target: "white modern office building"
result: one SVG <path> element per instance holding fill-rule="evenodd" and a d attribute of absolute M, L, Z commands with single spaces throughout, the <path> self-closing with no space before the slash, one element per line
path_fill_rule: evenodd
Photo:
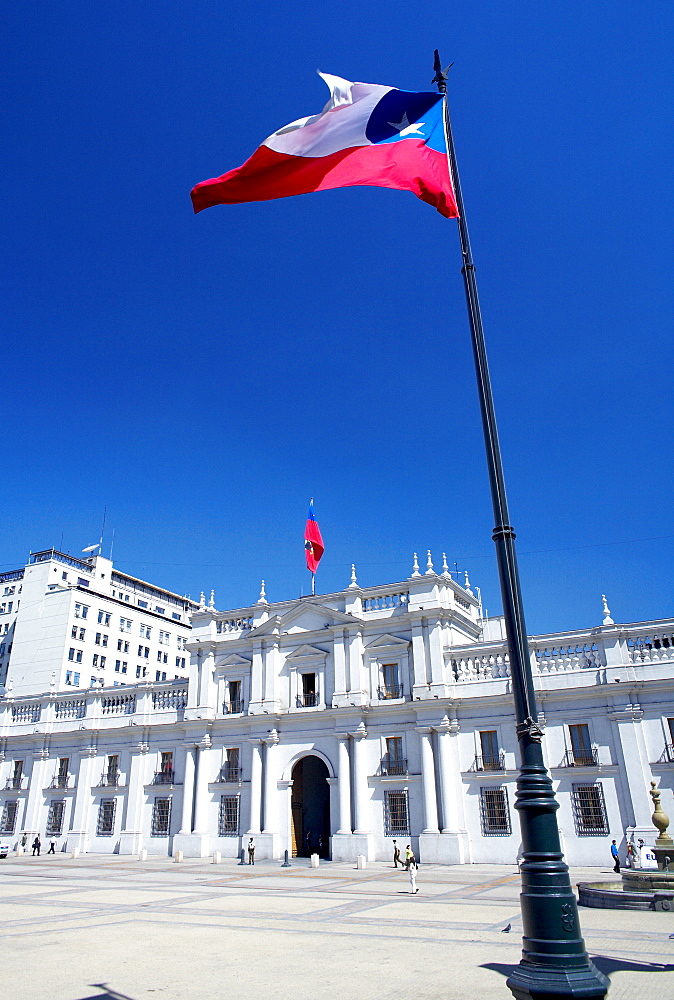
<path fill-rule="evenodd" d="M 181 596 L 116 570 L 111 561 L 97 554 L 81 559 L 53 549 L 31 554 L 26 567 L 0 574 L 0 685 L 13 696 L 92 687 L 117 687 L 143 680 L 159 681 L 187 677 L 190 658 L 185 647 L 191 632 L 190 615 L 199 605 Z"/>
<path fill-rule="evenodd" d="M 140 852 L 205 857 L 214 850 L 235 858 L 253 835 L 259 859 L 315 852 L 334 859 L 389 859 L 393 840 L 411 845 L 423 861 L 513 863 L 520 852 L 519 824 L 514 810 L 518 759 L 507 653 L 499 619 L 482 622 L 478 600 L 446 572 L 438 573 L 429 567 L 394 585 L 360 588 L 355 577 L 342 592 L 270 604 L 264 595 L 249 607 L 222 612 L 202 604 L 192 615 L 189 682 L 146 677 L 123 688 L 48 689 L 38 695 L 9 692 L 0 702 L 0 819 L 3 836 L 15 845 L 23 832 L 58 837 L 59 849 L 128 854 Z M 674 807 L 674 619 L 615 625 L 605 605 L 595 629 L 532 637 L 531 656 L 547 758 L 559 803 L 558 817 L 567 859 L 578 866 L 608 863 L 611 839 L 652 838 L 650 781 L 658 783 L 666 812 Z"/>

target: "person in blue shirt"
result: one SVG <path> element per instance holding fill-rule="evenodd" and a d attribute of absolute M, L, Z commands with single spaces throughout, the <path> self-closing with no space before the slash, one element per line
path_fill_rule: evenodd
<path fill-rule="evenodd" d="M 611 846 L 611 852 L 614 863 L 614 872 L 620 873 L 620 865 L 619 852 L 616 844 L 616 840 L 613 840 Z"/>

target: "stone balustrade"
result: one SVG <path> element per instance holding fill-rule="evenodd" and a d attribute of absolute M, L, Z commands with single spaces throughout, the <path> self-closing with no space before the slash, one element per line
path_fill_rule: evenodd
<path fill-rule="evenodd" d="M 86 716 L 87 701 L 83 696 L 76 698 L 69 698 L 57 701 L 55 705 L 55 716 L 56 720 L 83 718 Z"/>
<path fill-rule="evenodd" d="M 667 623 L 655 623 L 651 626 L 617 626 L 609 632 L 604 629 L 593 632 L 530 638 L 529 643 L 532 658 L 532 672 L 542 676 L 552 674 L 603 668 L 607 666 L 625 666 L 674 660 L 674 629 Z M 445 651 L 449 659 L 453 680 L 459 683 L 468 681 L 489 680 L 510 676 L 507 643 L 480 643 Z"/>
<path fill-rule="evenodd" d="M 136 695 L 131 693 L 118 694 L 112 694 L 103 696 L 101 700 L 101 710 L 103 715 L 127 715 L 134 714 L 136 709 Z"/>
<path fill-rule="evenodd" d="M 218 634 L 239 633 L 249 630 L 253 627 L 253 615 L 248 616 L 228 619 L 220 619 L 216 620 L 216 631 Z"/>
<path fill-rule="evenodd" d="M 184 710 L 187 704 L 188 690 L 187 685 L 183 688 L 177 688 L 152 692 L 152 705 L 153 711 Z"/>
<path fill-rule="evenodd" d="M 389 593 L 378 593 L 369 597 L 364 596 L 363 601 L 363 612 L 381 611 L 407 607 L 409 600 L 409 592 L 397 590 Z"/>

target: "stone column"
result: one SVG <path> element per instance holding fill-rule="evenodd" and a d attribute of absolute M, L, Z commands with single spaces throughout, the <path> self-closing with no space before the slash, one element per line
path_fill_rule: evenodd
<path fill-rule="evenodd" d="M 124 827 L 120 835 L 120 854 L 137 854 L 143 846 L 143 807 L 145 800 L 145 791 L 148 744 L 140 743 L 131 749 L 131 761 Z"/>
<path fill-rule="evenodd" d="M 445 677 L 443 645 L 443 626 L 442 619 L 431 619 L 428 642 L 430 661 L 431 683 L 431 694 L 436 697 L 446 697 L 448 692 Z"/>
<path fill-rule="evenodd" d="M 24 824 L 25 830 L 32 837 L 39 832 L 42 807 L 44 800 L 45 773 L 47 763 L 49 759 L 49 750 L 43 749 L 33 752 L 33 762 L 29 782 L 29 791 Z"/>
<path fill-rule="evenodd" d="M 458 744 L 459 725 L 455 717 L 451 719 L 445 717 L 440 727 L 437 728 L 443 820 L 441 854 L 441 862 L 451 864 L 462 864 L 471 862 L 470 835 L 465 825 L 465 816 Z"/>
<path fill-rule="evenodd" d="M 422 834 L 439 834 L 434 759 L 432 744 L 432 731 L 427 728 L 418 730 L 421 742 L 422 774 L 424 809 L 424 819 L 425 825 Z"/>
<path fill-rule="evenodd" d="M 203 712 L 207 711 L 209 716 L 214 716 L 217 706 L 217 697 L 216 686 L 214 676 L 214 669 L 215 653 L 214 648 L 205 647 L 202 651 L 200 666 L 199 689 L 199 706 L 202 710 L 202 719 L 204 716 Z"/>
<path fill-rule="evenodd" d="M 208 830 L 208 784 L 211 777 L 210 768 L 212 751 L 209 743 L 201 743 L 197 748 L 197 759 L 195 785 L 194 834 L 206 834 Z"/>
<path fill-rule="evenodd" d="M 353 734 L 354 740 L 354 790 L 355 834 L 369 834 L 369 790 L 367 778 L 366 745 L 367 732 L 363 725 Z"/>
<path fill-rule="evenodd" d="M 210 738 L 206 735 L 196 746 L 185 746 L 185 765 L 182 806 L 181 827 L 179 833 L 174 835 L 172 846 L 173 853 L 181 849 L 185 857 L 201 858 L 208 856 L 210 848 L 210 836 L 208 828 L 208 809 L 209 795 L 208 784 L 212 777 L 211 761 L 212 757 Z M 192 831 L 192 815 L 194 815 L 194 828 Z"/>
<path fill-rule="evenodd" d="M 264 677 L 264 700 L 265 708 L 270 711 L 276 710 L 277 692 L 277 677 L 280 667 L 280 641 L 278 637 L 274 637 L 263 649 Z"/>
<path fill-rule="evenodd" d="M 259 640 L 253 643 L 252 652 L 252 661 L 250 681 L 250 700 L 248 708 L 249 714 L 258 714 L 262 711 L 263 689 L 263 669 L 262 642 Z"/>
<path fill-rule="evenodd" d="M 419 619 L 412 624 L 412 651 L 413 681 L 412 698 L 428 699 L 429 693 L 427 678 L 426 653 L 424 619 Z"/>
<path fill-rule="evenodd" d="M 334 687 L 332 703 L 334 707 L 343 707 L 346 703 L 346 650 L 347 634 L 345 630 L 337 630 L 335 634 L 333 651 L 334 661 Z"/>
<path fill-rule="evenodd" d="M 76 784 L 76 789 L 70 828 L 67 838 L 67 851 L 78 848 L 83 852 L 87 852 L 90 833 L 89 827 L 92 802 L 92 786 L 96 783 L 97 749 L 94 745 L 81 749 Z"/>
<path fill-rule="evenodd" d="M 350 835 L 352 831 L 351 822 L 351 787 L 350 758 L 348 741 L 349 736 L 338 736 L 338 788 L 339 810 L 339 827 L 336 833 Z"/>
<path fill-rule="evenodd" d="M 259 739 L 250 739 L 251 751 L 250 794 L 250 802 L 249 825 L 248 834 L 254 836 L 260 833 L 261 778 L 262 771 L 261 750 L 261 744 Z"/>
<path fill-rule="evenodd" d="M 621 807 L 622 817 L 622 825 L 626 827 L 630 836 L 636 841 L 641 837 L 648 843 L 652 843 L 655 833 L 651 819 L 652 805 L 649 794 L 649 785 L 652 775 L 641 722 L 643 712 L 634 695 L 630 703 L 617 707 L 618 698 L 613 698 L 615 709 L 606 713 L 611 721 L 619 770 L 616 782 L 618 786 L 622 785 L 622 796 L 618 795 L 618 801 L 624 803 Z"/>
<path fill-rule="evenodd" d="M 190 746 L 184 746 L 185 762 L 183 784 L 183 792 L 181 826 L 179 833 L 180 836 L 192 834 L 192 823 L 194 792 L 195 766 L 195 748 Z"/>
<path fill-rule="evenodd" d="M 369 694 L 363 691 L 363 645 L 362 634 L 360 630 L 348 634 L 348 662 L 347 666 L 348 686 L 348 703 L 359 706 L 365 704 L 369 701 Z"/>
<path fill-rule="evenodd" d="M 279 739 L 277 731 L 273 730 L 264 741 L 266 746 L 265 755 L 264 809 L 264 833 L 278 833 L 278 812 L 277 807 L 278 791 L 277 786 L 278 778 L 276 761 Z"/>
<path fill-rule="evenodd" d="M 262 792 L 264 799 L 264 829 L 256 838 L 256 856 L 260 858 L 279 859 L 281 855 L 281 838 L 279 828 L 279 814 L 278 765 L 277 760 L 279 740 L 278 734 L 274 728 L 264 739 L 265 749 L 264 787 Z M 251 778 L 251 795 L 253 791 L 253 782 Z"/>

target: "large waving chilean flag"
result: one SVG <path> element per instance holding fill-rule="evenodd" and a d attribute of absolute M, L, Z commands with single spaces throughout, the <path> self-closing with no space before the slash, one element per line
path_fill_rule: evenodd
<path fill-rule="evenodd" d="M 269 137 L 242 166 L 195 186 L 191 193 L 195 213 L 214 205 L 267 200 L 348 186 L 367 185 L 411 191 L 447 218 L 456 218 L 458 214 L 450 179 L 443 121 L 442 95 L 435 93 L 408 92 L 385 86 L 351 82 L 335 76 L 320 73 L 332 93 L 321 113 L 298 120 L 282 128 Z"/>

